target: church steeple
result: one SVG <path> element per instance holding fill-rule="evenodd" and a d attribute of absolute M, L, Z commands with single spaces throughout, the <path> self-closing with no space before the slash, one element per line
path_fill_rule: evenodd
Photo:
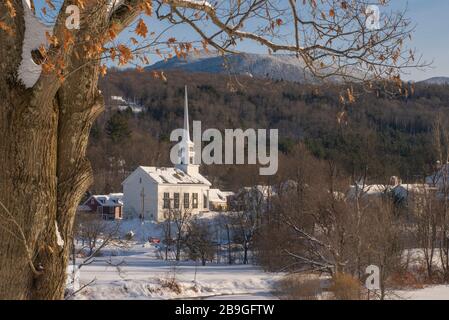
<path fill-rule="evenodd" d="M 184 115 L 184 135 L 185 141 L 191 142 L 190 137 L 189 124 L 188 107 L 188 95 L 187 86 L 185 86 L 185 96 Z"/>
<path fill-rule="evenodd" d="M 199 166 L 194 164 L 195 153 L 194 148 L 194 144 L 190 138 L 189 124 L 188 105 L 188 97 L 187 86 L 185 86 L 185 92 L 184 115 L 184 125 L 183 142 L 179 152 L 180 162 L 176 167 L 181 170 L 188 174 L 197 174 L 199 171 Z"/>

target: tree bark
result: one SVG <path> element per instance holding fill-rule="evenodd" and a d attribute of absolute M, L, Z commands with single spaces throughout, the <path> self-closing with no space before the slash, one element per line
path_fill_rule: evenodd
<path fill-rule="evenodd" d="M 14 37 L 0 31 L 0 97 L 0 129 L 2 133 L 0 146 L 0 299 L 62 299 L 64 294 L 71 237 L 76 208 L 83 194 L 92 181 L 91 167 L 85 156 L 89 133 L 93 122 L 103 109 L 103 100 L 97 88 L 100 61 L 87 64 L 82 54 L 66 50 L 65 59 L 70 71 L 75 70 L 65 82 L 60 83 L 54 75 L 42 75 L 34 87 L 28 89 L 18 80 L 17 71 L 21 60 L 24 29 L 23 7 L 18 0 L 14 4 L 16 11 L 16 17 L 7 17 L 7 22 L 14 27 Z M 104 12 L 99 11 L 96 16 L 91 14 L 92 26 L 104 20 Z M 78 32 L 82 35 L 93 31 L 88 28 Z M 0 5 L 0 12 L 7 12 L 3 1 Z M 59 234 L 65 244 L 58 243 Z"/>

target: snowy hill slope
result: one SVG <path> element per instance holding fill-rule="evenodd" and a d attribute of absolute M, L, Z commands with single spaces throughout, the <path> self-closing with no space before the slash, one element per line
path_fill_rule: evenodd
<path fill-rule="evenodd" d="M 433 84 L 442 85 L 449 84 L 449 77 L 434 77 L 418 82 L 420 83 L 429 84 Z"/>
<path fill-rule="evenodd" d="M 146 68 L 148 70 L 169 70 L 178 69 L 191 72 L 220 73 L 228 73 L 238 75 L 245 75 L 258 78 L 264 78 L 274 80 L 281 80 L 297 82 L 318 82 L 310 72 L 305 70 L 303 62 L 293 55 L 275 55 L 247 53 L 231 54 L 222 56 L 211 53 L 202 53 L 199 55 L 191 54 L 184 58 L 174 57 L 165 61 L 158 62 Z"/>

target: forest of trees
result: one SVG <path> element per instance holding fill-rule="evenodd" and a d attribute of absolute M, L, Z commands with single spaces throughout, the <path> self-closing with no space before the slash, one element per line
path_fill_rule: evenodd
<path fill-rule="evenodd" d="M 201 120 L 203 130 L 207 128 L 258 128 L 279 129 L 281 158 L 279 162 L 287 161 L 296 145 L 305 144 L 312 155 L 320 159 L 335 161 L 349 175 L 356 175 L 365 170 L 372 183 L 382 181 L 386 176 L 399 175 L 403 181 L 413 182 L 420 181 L 433 171 L 437 157 L 432 146 L 432 129 L 437 118 L 448 121 L 449 91 L 447 86 L 416 84 L 408 96 L 385 95 L 378 97 L 375 91 L 358 95 L 353 103 L 342 103 L 340 97 L 347 89 L 338 85 L 314 86 L 281 81 L 271 82 L 267 80 L 209 74 L 190 74 L 176 71 L 167 73 L 167 81 L 156 79 L 148 72 L 112 70 L 100 83 L 106 99 L 107 109 L 93 127 L 88 153 L 94 169 L 95 182 L 91 192 L 102 193 L 121 190 L 120 182 L 139 165 L 169 165 L 170 131 L 182 126 L 184 85 L 189 84 L 190 119 Z M 274 177 L 257 176 L 255 166 L 235 166 L 204 166 L 200 169 L 219 187 L 234 190 L 245 185 L 252 185 Z M 134 114 L 130 111 L 121 112 L 109 107 L 108 98 L 113 95 L 121 96 L 144 107 L 144 113 Z"/>

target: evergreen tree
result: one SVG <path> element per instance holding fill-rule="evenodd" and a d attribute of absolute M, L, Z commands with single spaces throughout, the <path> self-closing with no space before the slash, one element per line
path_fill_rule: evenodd
<path fill-rule="evenodd" d="M 114 113 L 108 121 L 105 128 L 106 132 L 110 139 L 114 142 L 121 142 L 131 136 L 131 130 L 129 129 L 128 122 L 125 116 L 124 116 L 119 113 Z"/>

